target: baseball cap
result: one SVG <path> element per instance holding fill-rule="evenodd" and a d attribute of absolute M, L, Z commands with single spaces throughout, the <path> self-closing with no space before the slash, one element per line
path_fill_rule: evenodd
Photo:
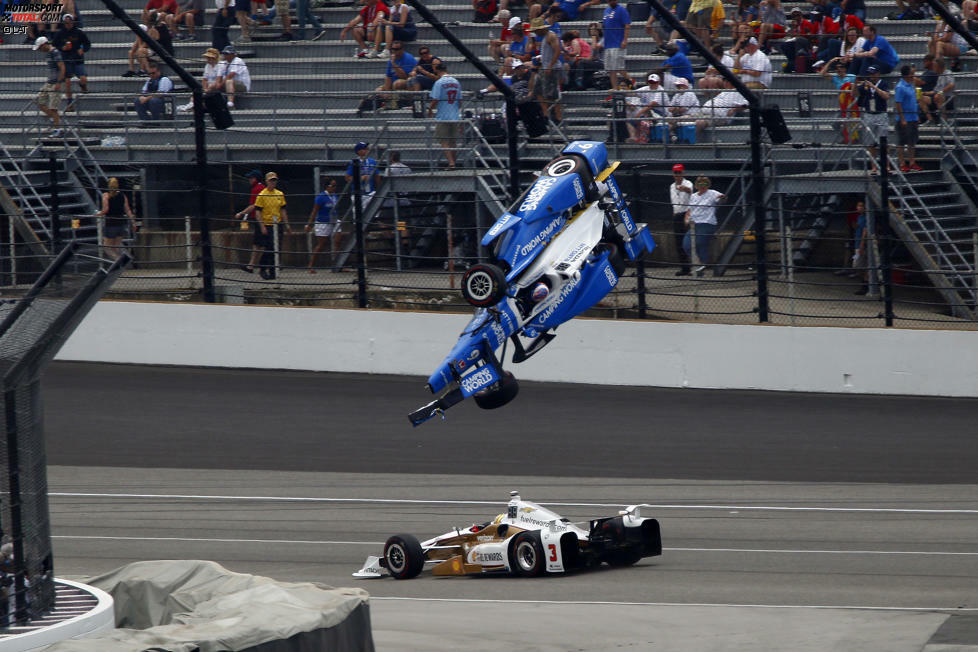
<path fill-rule="evenodd" d="M 748 42 L 750 44 L 754 45 L 758 45 L 758 42 L 756 38 L 755 37 L 751 37 Z"/>
<path fill-rule="evenodd" d="M 508 27 L 511 29 L 515 27 L 516 26 L 521 24 L 521 19 L 518 17 L 513 16 L 515 17 L 510 18 L 509 22 L 508 23 Z"/>
<path fill-rule="evenodd" d="M 657 74 L 653 73 L 648 75 L 647 80 L 650 81 L 655 82 L 659 82 L 660 80 L 659 76 Z"/>
<path fill-rule="evenodd" d="M 685 169 L 683 164 L 679 163 L 676 164 L 672 166 L 672 171 L 675 172 L 683 172 Z"/>
<path fill-rule="evenodd" d="M 228 45 L 223 48 L 222 53 L 223 54 L 236 54 L 236 50 L 233 45 Z"/>
<path fill-rule="evenodd" d="M 277 174 L 274 172 L 268 172 L 265 176 L 265 181 L 267 182 L 271 180 L 277 180 L 278 178 Z"/>
<path fill-rule="evenodd" d="M 804 13 L 800 7 L 799 7 L 795 7 L 790 11 L 789 15 L 800 14 Z"/>
<path fill-rule="evenodd" d="M 674 84 L 677 86 L 681 86 L 690 87 L 690 81 L 684 77 L 676 77 Z"/>
<path fill-rule="evenodd" d="M 67 20 L 75 20 L 74 16 L 72 14 L 68 13 L 62 16 L 62 21 Z"/>
<path fill-rule="evenodd" d="M 513 59 L 511 66 L 511 70 L 516 70 L 524 65 L 523 61 L 519 59 Z"/>
<path fill-rule="evenodd" d="M 358 151 L 362 149 L 367 149 L 370 145 L 366 142 L 364 141 L 360 141 L 356 143 L 354 147 L 354 151 Z"/>
<path fill-rule="evenodd" d="M 220 55 L 220 51 L 215 48 L 209 48 L 203 53 L 202 58 L 207 58 L 211 57 L 218 58 Z"/>
<path fill-rule="evenodd" d="M 246 178 L 255 178 L 260 179 L 262 178 L 262 174 L 258 169 L 254 169 L 247 173 Z"/>
<path fill-rule="evenodd" d="M 39 36 L 35 41 L 32 49 L 36 51 L 43 45 L 49 42 L 48 38 L 44 36 Z"/>
<path fill-rule="evenodd" d="M 879 73 L 880 71 L 878 67 L 874 65 L 869 65 L 866 70 L 867 74 Z"/>

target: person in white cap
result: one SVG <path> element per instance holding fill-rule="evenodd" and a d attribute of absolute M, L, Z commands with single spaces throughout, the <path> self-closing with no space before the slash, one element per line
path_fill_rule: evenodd
<path fill-rule="evenodd" d="M 66 68 L 60 52 L 52 44 L 47 37 L 41 36 L 36 39 L 32 49 L 43 53 L 48 72 L 47 78 L 35 100 L 40 110 L 52 120 L 54 128 L 50 135 L 54 137 L 62 136 L 61 119 L 58 109 L 61 100 L 62 88 L 66 75 Z"/>
<path fill-rule="evenodd" d="M 521 23 L 519 17 L 511 17 L 509 10 L 501 10 L 494 19 L 501 24 L 499 38 L 494 38 L 490 37 L 488 45 L 488 52 L 490 57 L 498 64 L 502 63 L 505 53 L 505 47 L 509 42 L 509 38 L 512 28 Z"/>
<path fill-rule="evenodd" d="M 697 110 L 700 106 L 697 96 L 690 89 L 689 81 L 683 77 L 676 77 L 675 82 L 676 90 L 669 102 L 668 112 L 671 116 L 678 117 L 686 115 Z"/>
<path fill-rule="evenodd" d="M 745 51 L 737 59 L 733 72 L 740 75 L 740 78 L 748 88 L 759 89 L 765 89 L 770 86 L 772 79 L 772 68 L 770 60 L 765 53 L 760 50 L 757 39 L 752 36 L 748 41 Z"/>
<path fill-rule="evenodd" d="M 666 115 L 669 104 L 669 99 L 661 85 L 661 79 L 659 75 L 655 73 L 650 73 L 647 78 L 647 85 L 638 89 L 638 96 L 642 107 L 635 117 L 656 116 L 660 117 Z"/>

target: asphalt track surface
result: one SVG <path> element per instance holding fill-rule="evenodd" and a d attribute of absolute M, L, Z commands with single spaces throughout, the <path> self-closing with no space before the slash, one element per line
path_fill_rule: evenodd
<path fill-rule="evenodd" d="M 880 652 L 978 650 L 978 452 L 974 400 L 687 390 L 525 383 L 515 403 L 493 412 L 462 403 L 447 418 L 412 429 L 405 415 L 427 400 L 420 378 L 55 363 L 43 383 L 56 569 L 63 578 L 93 575 L 142 559 L 213 559 L 236 571 L 369 590 L 375 640 L 380 650 L 596 650 L 622 647 L 663 650 L 875 650 Z M 393 533 L 411 532 L 425 538 L 499 514 L 512 488 L 576 521 L 615 513 L 624 504 L 646 503 L 643 514 L 661 520 L 665 552 L 627 569 L 605 569 L 537 580 L 504 577 L 353 580 L 349 575 Z"/>

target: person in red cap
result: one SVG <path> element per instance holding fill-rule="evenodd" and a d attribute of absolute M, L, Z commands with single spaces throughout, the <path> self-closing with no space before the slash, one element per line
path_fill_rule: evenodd
<path fill-rule="evenodd" d="M 690 258 L 683 248 L 682 244 L 686 231 L 685 216 L 689 206 L 689 199 L 693 190 L 692 184 L 684 178 L 684 166 L 680 162 L 672 166 L 673 176 L 673 183 L 669 186 L 673 218 L 672 225 L 674 240 L 680 263 L 680 267 L 675 276 L 683 276 L 690 275 Z"/>

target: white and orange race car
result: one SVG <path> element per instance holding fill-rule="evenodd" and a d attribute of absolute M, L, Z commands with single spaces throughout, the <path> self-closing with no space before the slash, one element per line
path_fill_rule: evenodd
<path fill-rule="evenodd" d="M 370 556 L 354 577 L 380 578 L 384 569 L 396 579 L 409 579 L 418 576 L 427 564 L 432 565 L 432 575 L 460 575 L 490 573 L 510 573 L 517 576 L 530 577 L 596 566 L 603 562 L 613 566 L 629 566 L 644 557 L 661 555 L 662 548 L 659 524 L 656 519 L 640 517 L 640 505 L 629 506 L 616 516 L 589 520 L 587 530 L 539 504 L 522 500 L 517 492 L 512 492 L 507 511 L 489 522 L 451 530 L 443 535 L 422 541 L 409 534 L 393 535 L 385 543 L 383 557 Z"/>

